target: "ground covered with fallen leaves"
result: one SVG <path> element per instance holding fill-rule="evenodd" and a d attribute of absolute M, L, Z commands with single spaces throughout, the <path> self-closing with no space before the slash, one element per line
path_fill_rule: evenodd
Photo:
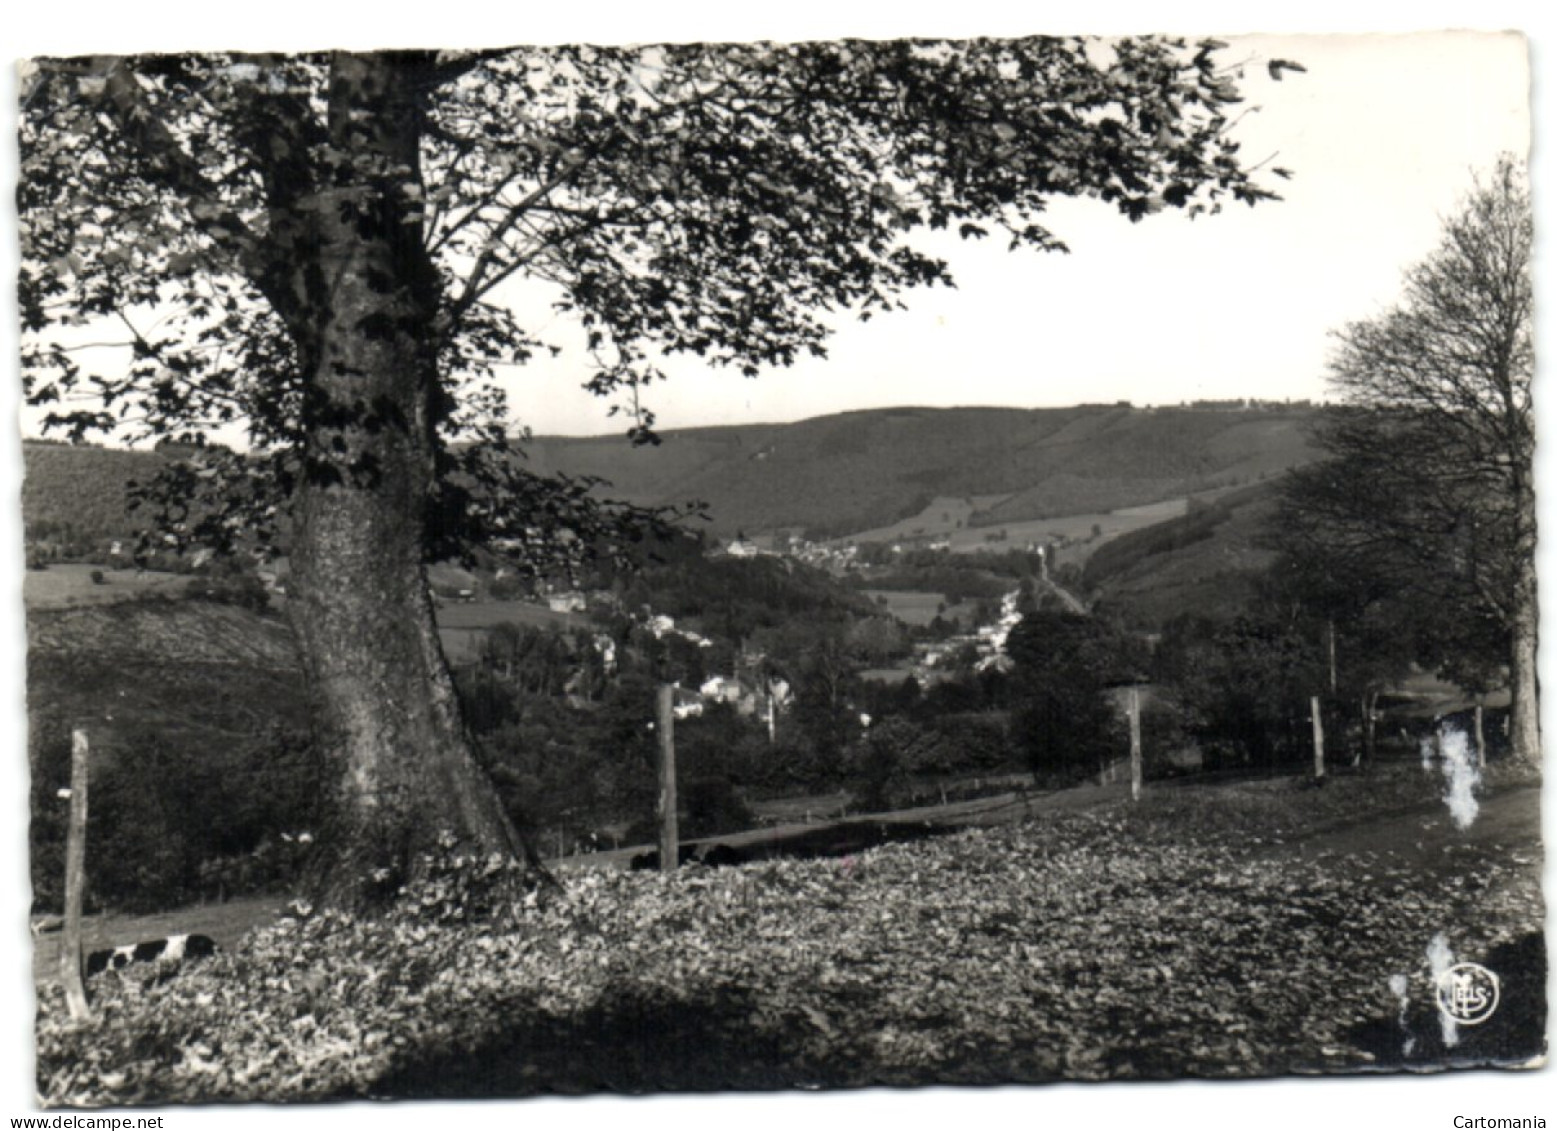
<path fill-rule="evenodd" d="M 1481 826 L 1462 831 L 1445 820 L 1437 777 L 1406 767 L 1302 790 L 1294 782 L 1159 792 L 1134 805 L 1120 797 L 1092 808 L 835 858 L 659 874 L 599 871 L 566 875 L 561 892 L 478 914 L 502 864 L 449 858 L 389 916 L 368 921 L 329 913 L 285 919 L 193 969 L 109 974 L 93 982 L 93 1018 L 72 1024 L 56 986 L 40 989 L 37 1079 L 43 1103 L 77 1105 L 745 1088 L 1242 1076 L 1518 1064 L 1545 1053 L 1545 972 L 1539 848 L 1521 822 L 1502 835 L 1499 793 L 1533 805 L 1531 776 L 1491 777 Z M 1435 1005 L 1434 949 L 1499 973 L 1502 1004 L 1485 1024 L 1448 1029 Z"/>

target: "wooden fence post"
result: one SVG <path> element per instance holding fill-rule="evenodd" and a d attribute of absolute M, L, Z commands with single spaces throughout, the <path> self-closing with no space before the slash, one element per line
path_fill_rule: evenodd
<path fill-rule="evenodd" d="M 1486 766 L 1486 746 L 1484 730 L 1483 706 L 1479 701 L 1474 708 L 1474 731 L 1478 760 L 1478 767 L 1484 770 Z"/>
<path fill-rule="evenodd" d="M 1327 622 L 1327 645 L 1328 655 L 1329 689 L 1331 695 L 1335 695 L 1337 688 L 1337 673 L 1335 627 L 1333 619 Z"/>
<path fill-rule="evenodd" d="M 1131 764 L 1131 794 L 1133 800 L 1139 801 L 1142 791 L 1142 753 L 1139 688 L 1131 686 L 1129 696 L 1130 756 Z"/>
<path fill-rule="evenodd" d="M 1324 737 L 1319 697 L 1315 696 L 1311 698 L 1311 714 L 1314 750 L 1314 775 L 1316 781 L 1323 782 L 1325 775 L 1324 746 Z"/>
<path fill-rule="evenodd" d="M 82 917 L 85 882 L 85 859 L 88 806 L 88 739 L 85 730 L 75 729 L 72 733 L 72 758 L 69 823 L 67 832 L 64 923 L 61 943 L 60 972 L 71 1017 L 78 1020 L 91 1016 L 82 977 Z"/>
<path fill-rule="evenodd" d="M 674 739 L 674 693 L 672 685 L 663 683 L 658 690 L 658 725 L 660 744 L 658 808 L 660 867 L 662 872 L 670 872 L 676 869 L 678 862 L 679 844 Z"/>

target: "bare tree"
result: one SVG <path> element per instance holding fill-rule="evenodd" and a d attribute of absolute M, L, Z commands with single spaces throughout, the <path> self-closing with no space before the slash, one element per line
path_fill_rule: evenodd
<path fill-rule="evenodd" d="M 1445 222 L 1438 248 L 1406 273 L 1401 301 L 1385 314 L 1340 330 L 1330 377 L 1346 404 L 1326 416 L 1316 438 L 1330 457 L 1295 474 L 1287 491 L 1286 541 L 1307 541 L 1334 576 L 1354 586 L 1363 575 L 1386 592 L 1415 594 L 1422 617 L 1432 622 L 1450 668 L 1475 667 L 1451 654 L 1501 640 L 1512 696 L 1510 737 L 1516 755 L 1533 760 L 1539 755 L 1538 694 L 1535 664 L 1538 626 L 1531 389 L 1533 371 L 1531 258 L 1533 223 L 1526 174 L 1521 164 L 1506 156 Z"/>

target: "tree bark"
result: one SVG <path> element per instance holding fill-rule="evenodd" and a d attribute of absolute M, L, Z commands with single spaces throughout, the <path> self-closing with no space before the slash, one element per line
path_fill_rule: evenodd
<path fill-rule="evenodd" d="M 1513 612 L 1512 641 L 1510 664 L 1511 699 L 1510 712 L 1510 735 L 1513 756 L 1537 764 L 1540 760 L 1539 693 L 1537 666 L 1538 634 L 1538 597 L 1536 569 L 1533 553 L 1520 555 Z"/>
<path fill-rule="evenodd" d="M 422 244 L 417 166 L 422 111 L 392 56 L 345 56 L 334 60 L 329 133 L 341 169 L 351 171 L 320 191 L 311 289 L 316 320 L 297 335 L 304 358 L 309 420 L 302 477 L 297 490 L 292 557 L 295 594 L 293 618 L 326 740 L 340 763 L 340 785 L 331 801 L 324 862 L 313 878 L 317 896 L 332 905 L 362 907 L 393 897 L 443 833 L 452 833 L 462 851 L 515 853 L 522 847 L 490 781 L 476 761 L 437 634 L 424 566 L 426 512 L 434 483 L 434 399 L 438 379 L 431 326 L 438 302 L 437 281 Z"/>

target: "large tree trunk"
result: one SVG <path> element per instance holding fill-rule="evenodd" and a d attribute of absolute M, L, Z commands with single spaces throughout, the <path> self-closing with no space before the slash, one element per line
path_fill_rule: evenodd
<path fill-rule="evenodd" d="M 1535 763 L 1540 761 L 1539 690 L 1537 668 L 1538 628 L 1538 594 L 1536 570 L 1533 554 L 1521 555 L 1514 602 L 1510 680 L 1511 684 L 1510 735 L 1513 756 Z"/>
<path fill-rule="evenodd" d="M 340 784 L 331 804 L 324 865 L 315 877 L 319 897 L 334 905 L 363 906 L 388 897 L 417 872 L 422 854 L 448 831 L 469 851 L 514 853 L 521 847 L 488 778 L 476 762 L 437 635 L 424 569 L 424 528 L 434 469 L 432 406 L 438 382 L 430 325 L 437 308 L 437 282 L 422 246 L 416 175 L 421 112 L 396 59 L 383 56 L 342 56 L 333 65 L 332 100 L 329 133 L 342 167 L 352 171 L 322 192 L 316 214 L 316 275 L 310 282 L 316 318 L 302 336 L 308 393 L 305 469 L 295 502 L 292 559 L 296 600 L 294 620 L 329 750 L 339 760 Z"/>

